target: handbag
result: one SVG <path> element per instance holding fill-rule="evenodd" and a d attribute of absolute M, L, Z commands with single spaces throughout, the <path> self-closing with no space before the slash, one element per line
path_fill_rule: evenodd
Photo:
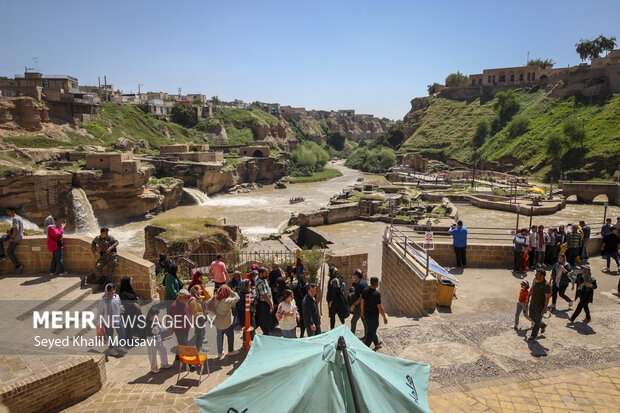
<path fill-rule="evenodd" d="M 52 237 L 48 234 L 48 238 L 52 239 L 52 240 L 56 241 L 57 246 L 60 248 L 62 248 L 64 245 L 64 240 L 62 238 L 56 239 Z"/>

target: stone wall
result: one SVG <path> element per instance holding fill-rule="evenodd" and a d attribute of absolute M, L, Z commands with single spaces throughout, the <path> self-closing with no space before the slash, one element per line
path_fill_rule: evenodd
<path fill-rule="evenodd" d="M 513 248 L 512 244 L 501 245 L 479 244 L 471 244 L 467 246 L 467 267 L 497 268 L 512 268 L 513 264 Z M 456 261 L 454 249 L 451 243 L 434 243 L 434 250 L 430 251 L 431 257 L 439 264 L 445 267 L 456 266 Z M 591 255 L 598 255 L 602 241 L 600 237 L 592 238 L 588 241 L 588 249 Z"/>
<path fill-rule="evenodd" d="M 534 207 L 520 205 L 520 213 L 523 215 L 547 215 L 552 214 L 564 208 L 565 206 L 565 200 L 556 202 L 556 201 L 551 202 L 543 201 L 543 205 Z M 469 198 L 472 204 L 477 207 L 482 208 L 507 211 L 516 213 L 517 204 L 510 204 L 506 201 L 502 202 L 498 202 L 484 198 L 484 195 L 478 196 L 470 196 Z"/>
<path fill-rule="evenodd" d="M 151 299 L 155 298 L 154 264 L 127 252 L 123 251 L 121 246 L 119 250 L 119 265 L 115 271 L 114 282 L 120 285 L 120 279 L 125 276 L 133 277 L 134 288 L 141 299 Z M 15 251 L 18 260 L 24 265 L 23 274 L 33 274 L 49 273 L 52 254 L 47 251 L 47 238 L 41 234 L 34 236 L 27 236 L 20 242 Z M 91 243 L 92 239 L 76 235 L 64 235 L 65 245 L 63 256 L 63 261 L 66 272 L 79 274 L 92 274 L 98 256 L 91 252 Z M 0 273 L 14 275 L 14 268 L 9 259 L 0 264 Z"/>
<path fill-rule="evenodd" d="M 0 406 L 5 405 L 12 412 L 41 412 L 56 411 L 72 403 L 82 400 L 100 390 L 106 380 L 105 363 L 105 356 L 99 355 L 94 357 L 84 356 L 68 357 L 64 363 L 56 366 L 53 373 L 43 369 L 28 377 L 8 384 L 3 384 L 0 390 Z"/>
<path fill-rule="evenodd" d="M 326 262 L 330 267 L 334 266 L 338 268 L 340 274 L 348 289 L 353 284 L 353 273 L 357 268 L 361 269 L 365 279 L 369 282 L 369 276 L 376 276 L 379 274 L 368 274 L 368 254 L 354 247 L 339 250 L 333 251 L 330 250 L 326 255 Z"/>
<path fill-rule="evenodd" d="M 314 212 L 308 213 L 300 213 L 290 218 L 289 225 L 310 226 L 315 226 L 326 225 L 355 220 L 359 218 L 360 214 L 360 209 L 358 203 L 348 203 L 350 204 L 345 204 L 330 206 Z"/>
<path fill-rule="evenodd" d="M 386 312 L 395 315 L 402 315 L 410 317 L 417 317 L 426 315 L 427 311 L 434 311 L 436 303 L 437 280 L 431 275 L 426 278 L 414 269 L 414 264 L 403 258 L 403 251 L 392 243 L 383 241 L 382 273 L 379 287 L 383 297 L 383 305 Z"/>

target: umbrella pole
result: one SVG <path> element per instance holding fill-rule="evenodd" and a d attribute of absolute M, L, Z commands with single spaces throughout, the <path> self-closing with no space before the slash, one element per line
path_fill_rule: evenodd
<path fill-rule="evenodd" d="M 345 363 L 347 374 L 354 403 L 355 411 L 357 413 L 361 413 L 355 385 L 354 378 L 352 372 L 345 341 L 343 336 L 339 336 L 338 343 L 336 349 L 342 352 Z"/>

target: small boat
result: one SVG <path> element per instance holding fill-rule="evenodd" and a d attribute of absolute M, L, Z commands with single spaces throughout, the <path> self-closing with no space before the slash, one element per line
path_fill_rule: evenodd
<path fill-rule="evenodd" d="M 305 198 L 301 197 L 295 197 L 297 198 L 292 198 L 289 200 L 290 204 L 300 203 L 301 202 L 305 201 Z"/>

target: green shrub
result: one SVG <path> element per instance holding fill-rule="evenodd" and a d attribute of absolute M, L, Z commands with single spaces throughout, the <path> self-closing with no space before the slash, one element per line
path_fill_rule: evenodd
<path fill-rule="evenodd" d="M 317 144 L 311 141 L 303 141 L 291 154 L 291 174 L 295 176 L 310 176 L 315 172 L 323 168 L 329 160 L 329 154 L 321 147 Z"/>
<path fill-rule="evenodd" d="M 513 118 L 510 122 L 507 127 L 510 137 L 515 137 L 523 135 L 528 129 L 530 121 L 524 115 L 520 115 Z"/>
<path fill-rule="evenodd" d="M 348 159 L 345 165 L 350 168 L 357 169 L 367 172 L 378 173 L 385 172 L 396 163 L 396 155 L 393 149 L 378 146 L 371 149 L 365 147 L 361 147 L 355 150 Z"/>

